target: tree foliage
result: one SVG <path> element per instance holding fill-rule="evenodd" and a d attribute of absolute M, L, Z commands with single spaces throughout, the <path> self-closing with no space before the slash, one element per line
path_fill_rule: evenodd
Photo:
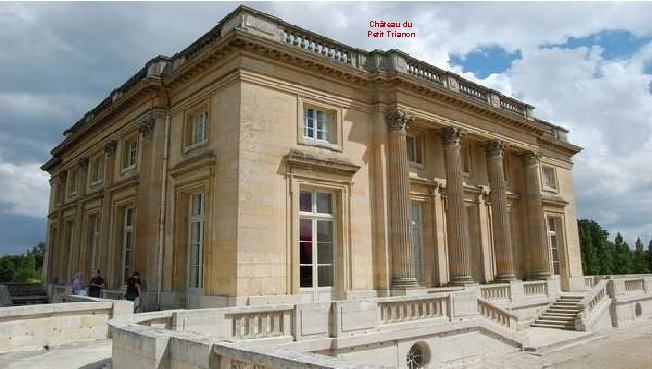
<path fill-rule="evenodd" d="M 42 242 L 36 245 L 30 250 L 23 254 L 17 255 L 5 255 L 0 258 L 0 282 L 40 282 L 42 278 L 43 262 L 45 248 L 45 244 Z"/>
<path fill-rule="evenodd" d="M 650 273 L 652 270 L 652 241 L 651 239 L 646 251 L 643 242 L 639 237 L 636 241 L 634 250 L 632 250 L 619 231 L 613 241 L 609 241 L 609 232 L 604 229 L 595 221 L 591 219 L 579 219 L 578 223 L 583 273 L 587 275 L 632 274 L 639 274 Z"/>

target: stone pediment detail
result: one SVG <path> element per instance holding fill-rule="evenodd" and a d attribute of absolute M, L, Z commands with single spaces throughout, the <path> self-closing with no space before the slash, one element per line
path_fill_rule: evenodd
<path fill-rule="evenodd" d="M 316 171 L 336 173 L 337 174 L 343 174 L 351 176 L 357 172 L 361 167 L 359 166 L 344 160 L 336 158 L 331 158 L 304 152 L 293 148 L 284 158 L 285 162 L 289 167 Z"/>

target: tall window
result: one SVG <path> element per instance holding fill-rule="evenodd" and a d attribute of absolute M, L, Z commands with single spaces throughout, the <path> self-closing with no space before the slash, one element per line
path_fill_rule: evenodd
<path fill-rule="evenodd" d="M 186 144 L 188 146 L 193 146 L 202 143 L 207 140 L 208 122 L 208 111 L 203 111 L 199 113 L 191 116 L 187 131 Z"/>
<path fill-rule="evenodd" d="M 408 160 L 413 163 L 423 164 L 422 151 L 422 147 L 423 135 L 417 135 L 419 136 L 407 135 L 406 138 L 406 144 L 408 156 Z"/>
<path fill-rule="evenodd" d="M 205 199 L 204 194 L 198 193 L 190 196 L 190 200 L 188 222 L 189 236 L 188 241 L 189 243 L 188 248 L 189 252 L 188 263 L 188 286 L 194 288 L 200 288 L 202 285 L 203 245 L 204 223 L 204 217 Z"/>
<path fill-rule="evenodd" d="M 464 174 L 469 175 L 470 175 L 472 170 L 472 166 L 471 149 L 468 143 L 463 143 L 461 146 L 461 153 L 462 167 Z"/>
<path fill-rule="evenodd" d="M 98 215 L 92 215 L 89 219 L 89 237 L 91 248 L 91 268 L 99 268 L 100 240 L 100 223 Z"/>
<path fill-rule="evenodd" d="M 76 169 L 71 169 L 73 170 L 69 170 L 67 180 L 67 194 L 69 195 L 73 195 L 77 193 L 78 181 L 78 170 Z"/>
<path fill-rule="evenodd" d="M 138 149 L 138 145 L 137 136 L 132 136 L 134 137 L 129 138 L 124 141 L 123 156 L 123 169 L 131 168 L 136 166 L 137 161 Z"/>
<path fill-rule="evenodd" d="M 423 284 L 423 248 L 422 231 L 423 227 L 422 216 L 422 207 L 420 203 L 416 202 L 412 202 L 411 207 L 411 224 L 412 230 L 413 252 L 413 259 L 415 270 L 415 275 L 419 284 Z"/>
<path fill-rule="evenodd" d="M 123 230 L 122 240 L 123 252 L 123 262 L 122 266 L 123 272 L 123 284 L 125 283 L 130 275 L 131 262 L 134 233 L 134 211 L 133 207 L 128 207 L 124 209 Z"/>
<path fill-rule="evenodd" d="M 548 220 L 548 230 L 549 240 L 550 254 L 551 268 L 554 275 L 559 275 L 560 270 L 559 253 L 558 226 L 557 228 L 557 218 L 549 217 Z"/>
<path fill-rule="evenodd" d="M 314 190 L 302 189 L 300 193 L 300 240 L 299 244 L 300 252 L 300 287 L 306 288 L 329 287 L 334 286 L 334 255 L 336 210 L 334 203 L 334 195 L 329 192 Z"/>
<path fill-rule="evenodd" d="M 89 173 L 90 171 L 89 180 L 91 185 L 101 182 L 103 178 L 104 172 L 104 158 L 101 154 L 92 159 L 89 168 Z"/>
<path fill-rule="evenodd" d="M 331 126 L 331 117 L 327 112 L 311 108 L 304 108 L 304 137 L 320 141 L 330 142 Z"/>
<path fill-rule="evenodd" d="M 542 166 L 542 180 L 544 189 L 554 191 L 558 190 L 557 189 L 557 183 L 555 169 L 552 167 L 546 166 Z"/>

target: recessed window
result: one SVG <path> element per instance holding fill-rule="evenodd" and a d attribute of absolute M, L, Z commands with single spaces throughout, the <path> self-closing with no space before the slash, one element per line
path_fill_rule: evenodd
<path fill-rule="evenodd" d="M 209 118 L 208 111 L 204 110 L 197 113 L 190 115 L 186 130 L 186 146 L 195 146 L 203 143 L 207 141 L 208 134 Z"/>
<path fill-rule="evenodd" d="M 472 170 L 472 163 L 471 150 L 469 144 L 465 143 L 463 143 L 461 147 L 461 151 L 460 152 L 461 156 L 463 173 L 467 175 L 470 175 Z"/>
<path fill-rule="evenodd" d="M 132 137 L 125 139 L 123 143 L 122 160 L 122 165 L 123 169 L 127 169 L 135 167 L 137 162 L 138 150 L 138 144 L 137 135 L 132 136 Z"/>
<path fill-rule="evenodd" d="M 99 268 L 100 242 L 100 220 L 99 215 L 95 214 L 90 216 L 88 226 L 89 226 L 88 233 L 89 244 L 91 245 L 91 268 Z"/>
<path fill-rule="evenodd" d="M 557 184 L 555 169 L 549 166 L 542 166 L 542 179 L 544 190 L 555 191 L 558 189 Z"/>
<path fill-rule="evenodd" d="M 91 185 L 99 183 L 103 180 L 104 172 L 104 155 L 99 155 L 93 158 L 92 157 L 89 167 L 89 180 Z"/>
<path fill-rule="evenodd" d="M 335 212 L 334 195 L 329 192 L 316 190 L 302 189 L 300 193 L 300 207 L 299 226 L 300 230 L 299 251 L 300 287 L 307 288 L 332 287 L 334 283 L 334 267 L 335 221 Z"/>
<path fill-rule="evenodd" d="M 560 219 L 553 217 L 549 217 L 547 223 L 548 229 L 549 243 L 550 257 L 551 269 L 554 275 L 559 275 L 560 270 L 559 249 L 559 228 Z"/>
<path fill-rule="evenodd" d="M 406 135 L 406 145 L 408 157 L 409 162 L 419 164 L 423 164 L 423 135 Z"/>
<path fill-rule="evenodd" d="M 123 255 L 122 264 L 123 280 L 123 284 L 125 284 L 130 275 L 131 264 L 132 256 L 132 250 L 134 239 L 134 207 L 125 207 L 123 217 L 122 240 Z"/>
<path fill-rule="evenodd" d="M 333 119 L 332 114 L 323 110 L 312 108 L 304 108 L 304 137 L 311 139 L 330 143 L 331 141 Z"/>
<path fill-rule="evenodd" d="M 190 196 L 189 212 L 188 219 L 188 250 L 189 254 L 188 261 L 188 286 L 192 288 L 200 288 L 202 285 L 203 255 L 204 221 L 205 198 L 203 193 L 197 193 Z"/>
<path fill-rule="evenodd" d="M 78 187 L 78 170 L 76 169 L 72 169 L 68 171 L 67 182 L 66 184 L 67 188 L 67 194 L 69 195 L 73 195 L 77 193 Z"/>
<path fill-rule="evenodd" d="M 413 260 L 415 271 L 415 276 L 420 285 L 423 285 L 424 280 L 423 277 L 423 244 L 422 240 L 423 230 L 422 204 L 418 202 L 412 201 L 411 206 L 411 221 L 413 248 Z"/>

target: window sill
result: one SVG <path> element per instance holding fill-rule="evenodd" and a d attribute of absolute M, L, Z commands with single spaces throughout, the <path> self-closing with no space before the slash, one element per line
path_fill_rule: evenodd
<path fill-rule="evenodd" d="M 104 179 L 102 179 L 92 182 L 89 183 L 89 187 L 92 188 L 97 187 L 102 184 L 103 180 Z"/>
<path fill-rule="evenodd" d="M 545 187 L 543 187 L 543 191 L 545 192 L 557 194 L 559 193 L 559 190 L 555 188 Z"/>
<path fill-rule="evenodd" d="M 190 145 L 184 147 L 183 152 L 184 155 L 191 151 L 195 150 L 196 149 L 207 145 L 208 144 L 208 140 L 205 140 L 198 143 Z"/>
<path fill-rule="evenodd" d="M 421 170 L 425 169 L 425 164 L 416 162 L 409 161 L 409 167 L 412 169 Z"/>
<path fill-rule="evenodd" d="M 126 167 L 122 168 L 121 170 L 121 174 L 123 174 L 123 175 L 128 172 L 130 172 L 136 170 L 137 167 L 136 164 L 133 164 L 133 165 Z"/>
<path fill-rule="evenodd" d="M 334 151 L 341 152 L 343 151 L 341 146 L 335 143 L 332 143 L 327 141 L 323 141 L 305 137 L 303 137 L 302 141 L 298 143 L 300 144 L 310 146 L 319 147 L 329 149 Z"/>

